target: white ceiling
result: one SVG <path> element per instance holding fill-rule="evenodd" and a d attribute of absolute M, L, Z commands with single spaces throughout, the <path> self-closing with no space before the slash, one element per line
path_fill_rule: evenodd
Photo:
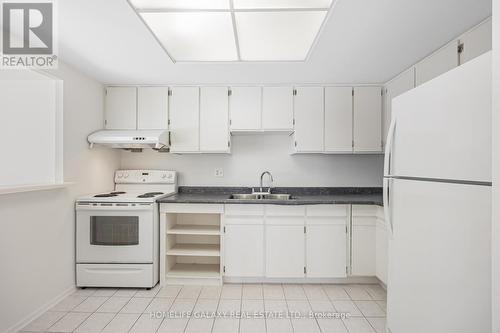
<path fill-rule="evenodd" d="M 113 84 L 200 84 L 231 83 L 235 84 L 256 83 L 377 83 L 386 81 L 445 43 L 491 15 L 491 0 L 338 0 L 328 21 L 308 61 L 301 63 L 273 63 L 173 64 L 169 58 L 125 0 L 59 0 L 59 54 L 61 59 L 104 83 Z"/>

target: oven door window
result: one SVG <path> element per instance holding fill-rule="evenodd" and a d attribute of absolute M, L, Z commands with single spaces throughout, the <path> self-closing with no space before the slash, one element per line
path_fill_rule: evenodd
<path fill-rule="evenodd" d="M 90 221 L 90 244 L 93 245 L 117 246 L 128 245 L 139 245 L 139 216 L 91 216 Z"/>

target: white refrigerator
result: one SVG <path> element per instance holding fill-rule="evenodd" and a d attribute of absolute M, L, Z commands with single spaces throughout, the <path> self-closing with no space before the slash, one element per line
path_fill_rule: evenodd
<path fill-rule="evenodd" d="M 491 333 L 491 95 L 491 51 L 456 68 L 394 99 L 392 108 L 393 116 L 387 141 L 384 170 L 384 207 L 390 233 L 387 314 L 387 330 L 392 333 Z"/>

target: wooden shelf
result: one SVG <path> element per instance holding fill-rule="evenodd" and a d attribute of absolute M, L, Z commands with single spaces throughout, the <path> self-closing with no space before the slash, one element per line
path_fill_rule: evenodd
<path fill-rule="evenodd" d="M 213 235 L 217 236 L 220 235 L 220 229 L 219 225 L 184 225 L 178 224 L 180 225 L 175 225 L 171 228 L 167 230 L 167 234 L 192 235 Z"/>
<path fill-rule="evenodd" d="M 175 244 L 172 248 L 167 250 L 166 254 L 174 256 L 205 256 L 216 257 L 220 256 L 220 246 L 217 244 Z"/>
<path fill-rule="evenodd" d="M 166 277 L 169 278 L 220 278 L 220 268 L 219 264 L 182 264 L 176 263 L 170 270 L 166 272 Z"/>

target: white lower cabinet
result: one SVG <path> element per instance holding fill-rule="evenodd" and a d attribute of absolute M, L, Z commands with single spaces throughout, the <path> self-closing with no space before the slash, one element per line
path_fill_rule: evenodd
<path fill-rule="evenodd" d="M 226 276 L 231 277 L 264 277 L 264 225 L 225 225 L 224 244 L 224 271 Z"/>
<path fill-rule="evenodd" d="M 320 205 L 291 206 L 283 205 L 226 205 L 224 219 L 224 245 L 223 249 L 224 267 L 224 275 L 229 278 L 265 278 L 280 279 L 295 278 L 318 279 L 357 277 L 378 277 L 383 283 L 387 282 L 387 251 L 389 235 L 383 217 L 383 207 L 367 205 L 331 205 Z"/>
<path fill-rule="evenodd" d="M 353 205 L 352 208 L 351 244 L 351 275 L 356 276 L 375 276 L 376 272 L 376 234 L 375 211 L 376 207 L 374 206 Z"/>
<path fill-rule="evenodd" d="M 266 225 L 266 230 L 265 234 L 266 240 L 266 277 L 277 278 L 297 278 L 304 277 L 305 258 L 304 243 L 304 227 L 297 225 Z"/>
<path fill-rule="evenodd" d="M 376 218 L 376 275 L 383 283 L 387 285 L 388 267 L 388 257 L 389 235 L 389 231 L 385 222 L 382 207 L 377 207 Z"/>
<path fill-rule="evenodd" d="M 347 227 L 350 215 L 350 205 L 312 205 L 307 207 L 306 216 L 306 276 L 312 278 L 342 278 L 347 276 L 347 262 L 348 254 L 347 249 L 348 231 Z"/>
<path fill-rule="evenodd" d="M 306 237 L 306 267 L 307 277 L 321 278 L 336 277 L 334 278 L 346 277 L 346 266 L 347 252 L 345 223 L 344 225 L 315 225 L 307 226 Z"/>

